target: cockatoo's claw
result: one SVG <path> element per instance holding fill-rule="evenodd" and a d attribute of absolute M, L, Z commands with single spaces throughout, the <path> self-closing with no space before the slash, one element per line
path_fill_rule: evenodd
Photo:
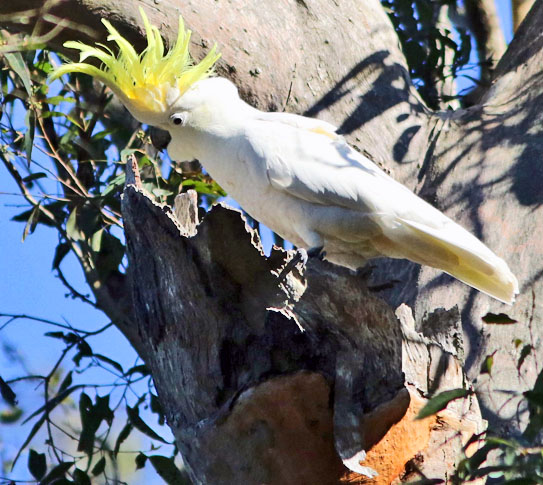
<path fill-rule="evenodd" d="M 372 273 L 376 268 L 376 266 L 372 264 L 367 264 L 357 269 L 357 275 L 361 277 L 363 279 L 367 280 L 371 277 Z"/>
<path fill-rule="evenodd" d="M 279 283 L 282 284 L 288 275 L 294 268 L 298 263 L 302 263 L 305 267 L 308 259 L 308 253 L 305 249 L 301 248 L 302 249 L 298 249 L 293 257 L 286 265 L 281 272 L 278 277 L 279 279 Z"/>
<path fill-rule="evenodd" d="M 316 258 L 322 261 L 326 255 L 326 252 L 323 250 L 323 246 L 318 246 L 320 247 L 316 247 L 310 248 L 307 252 L 308 257 Z"/>

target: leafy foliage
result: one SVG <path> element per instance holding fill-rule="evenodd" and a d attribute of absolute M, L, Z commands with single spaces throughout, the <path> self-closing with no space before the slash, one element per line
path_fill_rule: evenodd
<path fill-rule="evenodd" d="M 423 419 L 433 415 L 446 408 L 449 403 L 455 400 L 466 397 L 473 393 L 472 391 L 460 388 L 461 389 L 455 389 L 444 391 L 435 396 L 431 399 L 428 402 L 420 411 L 415 419 Z"/>
<path fill-rule="evenodd" d="M 460 69 L 468 64 L 471 50 L 471 41 L 470 34 L 463 25 L 454 25 L 454 30 L 446 15 L 446 8 L 456 8 L 458 0 L 382 0 L 381 2 L 387 11 L 397 33 L 413 79 L 422 98 L 432 109 L 438 109 L 456 96 L 452 95 L 444 95 L 439 87 L 444 81 L 455 79 Z"/>
<path fill-rule="evenodd" d="M 524 485 L 538 484 L 543 483 L 543 448 L 540 441 L 543 434 L 543 371 L 541 371 L 532 389 L 524 393 L 524 403 L 528 406 L 529 415 L 528 424 L 522 436 L 516 439 L 506 439 L 493 435 L 491 431 L 475 435 L 467 442 L 464 448 L 464 456 L 460 461 L 454 474 L 450 479 L 450 483 L 461 484 L 480 479 L 491 479 L 493 483 L 502 483 Z M 445 408 L 451 401 L 469 396 L 473 392 L 466 389 L 455 389 L 442 392 L 430 399 L 416 418 L 420 419 L 435 414 Z M 439 479 L 429 480 L 424 476 L 424 483 L 439 483 Z"/>
<path fill-rule="evenodd" d="M 68 324 L 31 317 L 34 321 L 56 328 L 44 334 L 65 346 L 47 374 L 0 381 L 0 392 L 10 409 L 0 412 L 0 421 L 5 425 L 19 425 L 23 418 L 33 424 L 13 462 L 18 461 L 22 453 L 28 451 L 28 469 L 33 478 L 41 483 L 91 483 L 91 477 L 103 476 L 107 483 L 118 480 L 119 460 L 125 453 L 123 444 L 133 430 L 152 443 L 149 451 L 161 449 L 171 457 L 150 455 L 149 463 L 166 481 L 184 475 L 173 462 L 178 450 L 147 422 L 150 412 L 157 416 L 158 427 L 166 424 L 148 371 L 140 362 L 125 371 L 116 359 L 93 350 L 92 339 L 127 318 L 120 308 L 125 294 L 126 253 L 120 213 L 120 197 L 125 178 L 124 166 L 130 157 L 135 157 L 140 168 L 144 188 L 160 202 L 171 204 L 179 191 L 195 189 L 206 204 L 225 194 L 198 166 L 181 164 L 169 160 L 153 148 L 147 131 L 133 122 L 126 123 L 127 115 L 123 108 L 112 103 L 110 94 L 84 77 L 72 76 L 48 86 L 46 80 L 56 60 L 47 50 L 15 52 L 0 54 L 0 92 L 2 109 L 0 124 L 0 159 L 17 185 L 26 204 L 13 220 L 23 223 L 22 241 L 31 236 L 39 225 L 55 229 L 59 237 L 52 259 L 52 268 L 66 288 L 68 297 L 80 300 L 106 313 L 112 321 L 96 331 L 75 328 Z M 18 407 L 13 386 L 24 380 L 37 381 L 43 392 L 43 404 L 29 414 Z M 85 294 L 77 291 L 63 270 L 67 256 L 76 258 L 89 285 L 100 290 Z M 110 384 L 93 384 L 85 380 L 85 372 L 98 368 L 113 377 Z M 50 455 L 26 448 L 44 433 Z M 66 423 L 65 416 L 75 416 L 75 400 L 79 401 L 79 424 Z M 24 317 L 4 315 L 7 325 Z M 137 466 L 142 468 L 147 460 L 138 459 Z M 133 450 L 135 456 L 141 455 L 141 450 Z M 142 393 L 141 383 L 149 390 Z M 69 437 L 67 445 L 61 436 Z"/>

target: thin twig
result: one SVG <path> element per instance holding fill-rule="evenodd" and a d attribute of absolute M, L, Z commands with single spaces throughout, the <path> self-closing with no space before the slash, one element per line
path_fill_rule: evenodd
<path fill-rule="evenodd" d="M 65 287 L 69 290 L 73 297 L 79 299 L 84 302 L 90 305 L 94 308 L 98 308 L 95 302 L 91 300 L 85 295 L 76 290 L 68 281 L 64 275 L 60 267 L 56 267 L 57 274 L 59 278 Z"/>
<path fill-rule="evenodd" d="M 72 326 L 68 324 L 64 324 L 46 319 L 29 315 L 23 314 L 18 314 L 0 313 L 0 317 L 6 317 L 11 319 L 0 328 L 0 332 L 10 323 L 18 319 L 24 319 L 41 323 L 65 329 L 78 334 L 85 336 L 93 336 L 102 333 L 113 325 L 112 321 L 108 323 L 98 329 L 93 331 L 89 331 L 77 328 Z"/>

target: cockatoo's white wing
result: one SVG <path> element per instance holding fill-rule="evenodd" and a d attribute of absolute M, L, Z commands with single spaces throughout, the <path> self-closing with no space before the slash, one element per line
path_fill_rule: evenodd
<path fill-rule="evenodd" d="M 252 122 L 247 129 L 247 135 L 251 148 L 265 166 L 270 184 L 276 189 L 312 203 L 325 206 L 338 206 L 357 211 L 364 212 L 375 217 L 404 216 L 412 215 L 417 220 L 420 215 L 420 205 L 439 219 L 433 223 L 438 223 L 440 219 L 450 221 L 446 216 L 416 196 L 405 187 L 395 181 L 364 156 L 353 149 L 339 136 L 332 132 L 324 134 L 308 122 L 307 127 L 283 122 L 283 114 L 278 115 L 279 123 L 269 119 Z M 406 202 L 412 203 L 406 207 Z M 309 118 L 297 117 L 305 120 Z M 422 220 L 426 220 L 423 213 Z"/>
<path fill-rule="evenodd" d="M 282 123 L 297 128 L 308 131 L 325 135 L 333 139 L 338 138 L 337 132 L 338 128 L 334 125 L 325 121 L 315 118 L 311 118 L 291 113 L 265 112 L 254 110 L 254 117 L 256 120 Z"/>
<path fill-rule="evenodd" d="M 343 242 L 342 252 L 358 252 L 360 257 L 373 257 L 379 254 L 397 258 L 404 258 L 444 270 L 464 282 L 509 304 L 518 292 L 518 283 L 505 262 L 467 231 L 387 175 L 368 159 L 347 145 L 345 141 L 330 130 L 324 133 L 310 119 L 283 114 L 269 113 L 248 124 L 247 137 L 252 153 L 244 156 L 259 158 L 265 168 L 270 184 L 274 189 L 306 203 L 305 220 L 296 223 L 311 225 L 309 229 L 321 235 L 326 249 L 327 242 L 333 238 L 335 248 Z M 357 221 L 359 227 L 353 227 L 353 221 Z M 333 208 L 333 221 L 329 216 Z M 348 222 L 342 224 L 342 217 Z"/>

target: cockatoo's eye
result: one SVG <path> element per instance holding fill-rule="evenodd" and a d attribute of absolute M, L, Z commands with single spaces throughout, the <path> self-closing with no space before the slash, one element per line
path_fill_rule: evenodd
<path fill-rule="evenodd" d="M 186 121 L 186 114 L 184 113 L 176 113 L 171 115 L 170 119 L 171 123 L 175 125 L 180 126 L 184 125 Z"/>

